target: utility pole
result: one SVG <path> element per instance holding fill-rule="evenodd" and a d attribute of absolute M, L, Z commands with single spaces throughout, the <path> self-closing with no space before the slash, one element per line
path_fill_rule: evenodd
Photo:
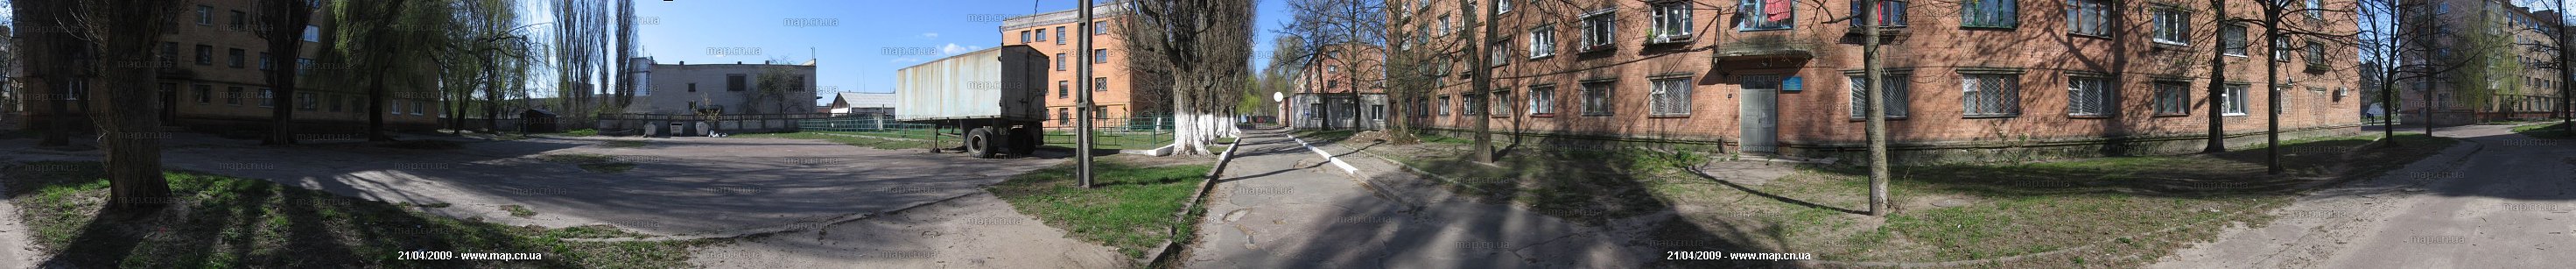
<path fill-rule="evenodd" d="M 1866 131 L 1870 162 L 1869 187 L 1870 203 L 1869 214 L 1873 216 L 1885 216 L 1888 212 L 1888 182 L 1890 177 L 1888 148 L 1889 138 L 1886 127 L 1886 94 L 1883 87 L 1884 73 L 1880 60 L 1879 17 L 1876 11 L 1881 0 L 1862 0 L 1863 4 L 1857 12 L 1862 21 L 1864 36 L 1864 78 L 1868 103 Z"/>
<path fill-rule="evenodd" d="M 2276 175 L 2281 174 L 2284 170 L 2280 163 L 2279 144 L 2279 115 L 2284 112 L 2280 109 L 2281 101 L 2280 95 L 2286 92 L 2279 80 L 2279 66 L 2281 62 L 2277 60 L 2279 56 L 2275 56 L 2276 60 L 2266 62 L 2267 78 L 2265 82 L 2267 87 L 2267 137 L 2267 174 Z M 2281 37 L 2280 25 L 2284 15 L 2282 11 L 2291 1 L 2275 1 L 2265 4 L 2265 30 L 2264 37 L 2271 43 L 2267 51 L 2277 55 L 2285 53 L 2279 50 L 2288 42 Z"/>
<path fill-rule="evenodd" d="M 1484 16 L 1485 20 L 1480 21 L 1475 19 L 1480 14 L 1486 14 L 1472 8 L 1462 8 L 1464 19 L 1470 23 L 1477 23 L 1482 28 L 1479 34 L 1465 35 L 1468 49 L 1468 57 L 1472 58 L 1470 68 L 1473 75 L 1471 92 L 1467 96 L 1479 96 L 1466 101 L 1485 103 L 1481 107 L 1488 111 L 1465 111 L 1479 116 L 1467 117 L 1475 122 L 1476 133 L 1473 144 L 1476 162 L 1492 164 L 1496 161 L 1493 150 L 1490 129 L 1492 107 L 1494 103 L 1490 102 L 1492 87 L 1491 47 L 1484 39 L 1491 36 L 1496 30 L 1493 16 Z M 1461 0 L 1462 5 L 1472 6 L 1472 2 Z M 1484 8 L 1495 8 L 1500 5 L 1488 5 Z"/>
<path fill-rule="evenodd" d="M 1099 87 L 1091 83 L 1093 67 L 1092 57 L 1093 35 L 1097 28 L 1093 21 L 1094 3 L 1090 0 L 1076 0 L 1080 2 L 1078 9 L 1079 17 L 1077 25 L 1085 33 L 1079 35 L 1076 60 L 1084 63 L 1076 65 L 1077 77 L 1073 79 L 1078 85 L 1077 93 L 1076 140 L 1076 155 L 1078 185 L 1083 188 L 1092 188 L 1094 180 L 1092 151 L 1093 149 L 1091 123 L 1095 114 L 1091 87 Z"/>

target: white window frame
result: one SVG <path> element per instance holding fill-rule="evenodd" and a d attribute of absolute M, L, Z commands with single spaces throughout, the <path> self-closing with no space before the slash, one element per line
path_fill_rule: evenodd
<path fill-rule="evenodd" d="M 1764 17 L 1767 12 L 1764 8 L 1766 1 L 1793 1 L 1795 0 L 1739 0 L 1737 11 L 1738 17 L 1737 21 L 1733 24 L 1737 31 L 1752 31 L 1785 30 L 1793 29 L 1797 21 L 1794 2 L 1790 3 L 1791 8 L 1786 19 L 1777 21 L 1762 21 L 1757 19 Z"/>
<path fill-rule="evenodd" d="M 1614 9 L 1605 9 L 1586 14 L 1581 17 L 1583 37 L 1582 47 L 1578 48 L 1579 51 L 1597 51 L 1609 49 L 1616 45 L 1617 35 L 1617 21 Z"/>
<path fill-rule="evenodd" d="M 1885 106 L 1887 117 L 1892 119 L 1907 118 L 1910 114 L 1910 89 L 1911 74 L 1905 73 L 1885 73 L 1881 75 L 1887 80 L 1880 86 L 1887 91 L 1886 98 L 1890 104 Z M 1852 74 L 1845 77 L 1850 83 L 1849 89 L 1850 97 L 1848 102 L 1851 106 L 1850 117 L 1854 119 L 1865 119 L 1867 104 L 1866 76 L 1861 74 Z"/>
<path fill-rule="evenodd" d="M 1444 116 L 1452 115 L 1451 109 L 1451 96 L 1447 95 L 1442 95 L 1437 97 L 1438 103 L 1438 111 L 1437 115 Z"/>
<path fill-rule="evenodd" d="M 1553 24 L 1543 24 L 1531 29 L 1530 37 L 1528 58 L 1535 59 L 1547 57 L 1555 55 L 1555 41 L 1553 28 Z"/>
<path fill-rule="evenodd" d="M 1496 9 L 1494 13 L 1498 15 L 1507 13 L 1512 11 L 1512 2 L 1517 0 L 1497 0 L 1496 5 Z"/>
<path fill-rule="evenodd" d="M 1509 49 L 1512 47 L 1509 40 L 1503 40 L 1492 43 L 1487 49 L 1489 56 L 1489 67 L 1503 66 L 1508 64 L 1512 59 L 1511 55 L 1514 53 Z"/>
<path fill-rule="evenodd" d="M 1531 115 L 1550 115 L 1555 114 L 1554 85 L 1531 86 L 1528 96 L 1528 110 Z"/>
<path fill-rule="evenodd" d="M 2082 75 L 2068 76 L 2068 91 L 2067 114 L 2071 116 L 2110 116 L 2116 113 L 2117 99 L 2116 80 L 2109 77 Z"/>
<path fill-rule="evenodd" d="M 1678 2 L 1653 3 L 1653 24 L 1649 32 L 1650 43 L 1672 43 L 1687 42 L 1693 39 L 1692 20 L 1693 12 L 1690 2 Z"/>
<path fill-rule="evenodd" d="M 1693 89 L 1689 77 L 1680 77 L 1650 80 L 1651 90 L 1649 94 L 1649 116 L 1690 116 L 1693 109 L 1691 102 Z M 1775 78 L 1771 85 L 1778 84 Z"/>
<path fill-rule="evenodd" d="M 1964 117 L 2013 117 L 2019 115 L 2018 74 L 1986 73 L 1963 73 L 1961 77 L 1962 95 L 1962 113 Z"/>
<path fill-rule="evenodd" d="M 2155 43 L 2183 46 L 2189 46 L 2190 38 L 2191 12 L 2178 7 L 2162 5 L 2156 5 L 2153 9 L 2152 19 L 2153 35 L 2152 39 Z"/>
<path fill-rule="evenodd" d="M 2250 86 L 2243 84 L 2229 84 L 2223 86 L 2224 90 L 2220 99 L 2222 104 L 2222 116 L 2243 116 L 2247 115 L 2247 91 Z"/>

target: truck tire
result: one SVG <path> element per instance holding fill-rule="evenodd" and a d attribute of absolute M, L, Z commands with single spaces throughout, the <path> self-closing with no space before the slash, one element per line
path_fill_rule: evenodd
<path fill-rule="evenodd" d="M 1013 142 L 1011 146 L 1012 153 L 1019 156 L 1031 156 L 1035 151 L 1039 145 L 1043 143 L 1043 134 L 1034 128 L 1022 127 L 1013 127 L 1010 132 Z"/>
<path fill-rule="evenodd" d="M 980 127 L 971 130 L 965 140 L 965 146 L 969 154 L 976 158 L 993 158 L 995 154 L 994 150 L 997 149 L 992 138 L 993 132 L 991 127 Z"/>

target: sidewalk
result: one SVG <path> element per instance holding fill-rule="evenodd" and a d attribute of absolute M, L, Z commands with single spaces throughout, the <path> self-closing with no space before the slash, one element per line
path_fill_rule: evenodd
<path fill-rule="evenodd" d="M 1247 130 L 1238 156 L 1210 195 L 1209 208 L 1198 229 L 1199 237 L 1186 266 L 1196 268 L 1612 268 L 1635 267 L 1663 254 L 1660 250 L 1629 247 L 1617 232 L 1636 225 L 1612 224 L 1600 227 L 1587 227 L 1504 204 L 1484 204 L 1455 196 L 1424 179 L 1418 179 L 1399 166 L 1337 145 L 1316 145 L 1357 169 L 1357 176 L 1344 171 L 1322 155 L 1288 137 L 1283 129 Z"/>
<path fill-rule="evenodd" d="M 2576 263 L 2576 256 L 2563 255 L 2576 243 L 2576 227 L 2567 223 L 2576 213 L 2576 179 L 2568 176 L 2576 164 L 2576 142 L 2543 140 L 2511 133 L 2505 125 L 2477 125 L 2441 128 L 2435 134 L 2465 140 L 2442 153 L 2376 178 L 2313 192 L 2292 205 L 2273 212 L 2282 218 L 2262 227 L 2236 227 L 2223 234 L 2220 241 L 2199 244 L 2163 258 L 2154 268 L 2544 268 Z"/>

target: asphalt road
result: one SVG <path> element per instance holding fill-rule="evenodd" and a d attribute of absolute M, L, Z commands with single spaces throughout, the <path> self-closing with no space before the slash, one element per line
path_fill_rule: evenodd
<path fill-rule="evenodd" d="M 2436 135 L 2466 139 L 2464 143 L 2382 177 L 2314 193 L 2279 211 L 2281 219 L 2265 227 L 2231 229 L 2218 241 L 2178 252 L 2155 266 L 2161 268 L 2564 268 L 2576 262 L 2576 228 L 2576 168 L 2576 141 L 2536 139 L 2511 133 L 2508 126 L 2465 126 L 2437 130 Z"/>

